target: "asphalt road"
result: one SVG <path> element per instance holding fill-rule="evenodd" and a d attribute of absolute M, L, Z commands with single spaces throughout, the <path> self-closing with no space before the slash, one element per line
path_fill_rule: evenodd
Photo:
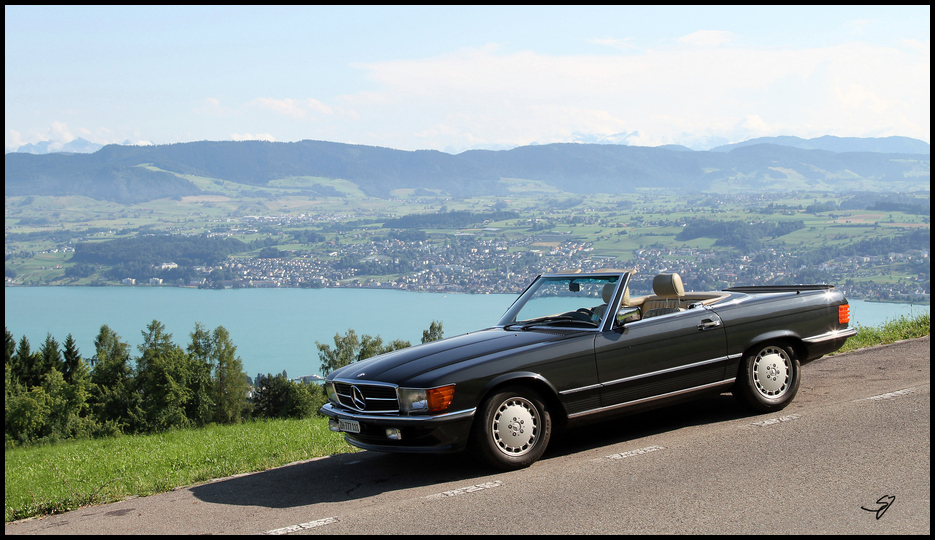
<path fill-rule="evenodd" d="M 802 385 L 793 403 L 779 414 L 749 415 L 726 394 L 683 405 L 556 433 L 543 459 L 526 470 L 504 473 L 490 471 L 461 455 L 419 456 L 360 452 L 296 463 L 268 471 L 223 479 L 166 493 L 5 525 L 5 534 L 240 534 L 263 533 L 344 534 L 568 534 L 599 533 L 858 534 L 930 534 L 930 337 L 820 359 L 804 367 Z"/>

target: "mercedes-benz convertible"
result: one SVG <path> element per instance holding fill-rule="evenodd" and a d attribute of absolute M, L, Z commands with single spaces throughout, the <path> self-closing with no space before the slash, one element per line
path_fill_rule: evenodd
<path fill-rule="evenodd" d="M 760 413 L 780 410 L 790 403 L 800 386 L 801 365 L 837 350 L 857 331 L 849 326 L 849 307 L 843 293 L 831 285 L 740 287 L 711 292 L 686 292 L 678 273 L 655 275 L 652 293 L 637 297 L 629 290 L 631 271 L 610 270 L 594 272 L 542 274 L 534 280 L 493 327 L 388 353 L 345 366 L 327 375 L 325 384 L 329 400 L 319 411 L 328 417 L 331 430 L 343 432 L 348 443 L 364 449 L 391 452 L 455 452 L 469 448 L 491 464 L 502 469 L 525 468 L 543 456 L 554 427 L 640 411 L 729 390 L 743 406 Z"/>

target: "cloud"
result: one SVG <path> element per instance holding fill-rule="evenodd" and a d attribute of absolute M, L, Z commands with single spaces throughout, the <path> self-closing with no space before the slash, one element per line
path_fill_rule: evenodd
<path fill-rule="evenodd" d="M 716 46 L 725 44 L 733 41 L 735 35 L 729 31 L 701 30 L 679 38 L 676 41 L 683 44 L 694 46 Z"/>
<path fill-rule="evenodd" d="M 319 115 L 331 115 L 335 113 L 334 109 L 315 99 L 311 98 L 300 99 L 286 98 L 282 99 L 264 98 L 257 98 L 246 105 L 263 109 L 269 110 L 279 115 L 299 120 L 304 119 L 307 117 L 314 118 L 316 117 L 309 113 L 316 113 Z"/>
<path fill-rule="evenodd" d="M 275 138 L 271 134 L 267 133 L 258 134 L 244 133 L 241 134 L 237 133 L 232 133 L 230 136 L 231 140 L 237 141 L 252 140 L 260 140 L 272 142 L 275 142 Z"/>
<path fill-rule="evenodd" d="M 57 142 L 68 143 L 76 138 L 68 128 L 67 123 L 55 121 L 51 124 L 50 131 L 50 139 Z"/>
<path fill-rule="evenodd" d="M 684 36 L 675 45 L 613 55 L 548 55 L 525 51 L 507 53 L 468 48 L 440 57 L 361 64 L 354 67 L 365 70 L 377 89 L 338 97 L 338 102 L 357 111 L 368 127 L 367 143 L 411 149 L 465 147 L 471 141 L 514 145 L 569 141 L 575 132 L 606 136 L 623 132 L 639 132 L 627 142 L 645 145 L 677 143 L 699 148 L 749 136 L 779 135 L 816 136 L 831 134 L 842 136 L 902 135 L 928 140 L 930 124 L 930 68 L 928 48 L 910 42 L 897 49 L 856 42 L 827 47 L 792 49 L 762 49 L 733 44 L 732 33 L 703 30 Z M 616 44 L 610 39 L 591 41 L 608 45 Z"/>
<path fill-rule="evenodd" d="M 296 119 L 301 119 L 305 117 L 306 111 L 297 100 L 291 99 L 282 99 L 258 98 L 248 105 L 253 105 L 270 110 L 278 114 Z"/>
<path fill-rule="evenodd" d="M 602 39 L 596 38 L 592 38 L 587 40 L 589 43 L 599 45 L 607 46 L 627 51 L 639 50 L 640 48 L 631 42 L 635 39 L 633 38 L 606 38 Z"/>
<path fill-rule="evenodd" d="M 227 117 L 236 116 L 236 112 L 228 108 L 222 106 L 219 99 L 212 97 L 206 98 L 197 106 L 192 110 L 197 114 L 216 117 Z"/>

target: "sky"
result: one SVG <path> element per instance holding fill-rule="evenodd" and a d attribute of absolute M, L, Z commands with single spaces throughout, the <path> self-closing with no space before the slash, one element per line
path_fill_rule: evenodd
<path fill-rule="evenodd" d="M 79 137 L 95 143 L 166 144 L 205 140 L 330 141 L 410 150 L 431 149 L 454 153 L 476 148 L 499 149 L 559 142 L 611 142 L 645 146 L 680 144 L 698 150 L 763 136 L 913 137 L 930 143 L 930 6 L 730 7 L 695 6 L 549 7 L 354 6 L 316 7 L 119 7 L 5 6 L 5 151 L 40 141 L 68 142 Z"/>

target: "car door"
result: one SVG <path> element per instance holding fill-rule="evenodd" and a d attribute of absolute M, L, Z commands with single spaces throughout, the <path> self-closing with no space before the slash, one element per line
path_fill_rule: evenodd
<path fill-rule="evenodd" d="M 622 326 L 599 333 L 595 340 L 595 355 L 601 390 L 602 408 L 697 388 L 723 381 L 727 364 L 726 332 L 720 318 L 711 310 L 701 306 L 679 312 L 626 323 Z"/>

